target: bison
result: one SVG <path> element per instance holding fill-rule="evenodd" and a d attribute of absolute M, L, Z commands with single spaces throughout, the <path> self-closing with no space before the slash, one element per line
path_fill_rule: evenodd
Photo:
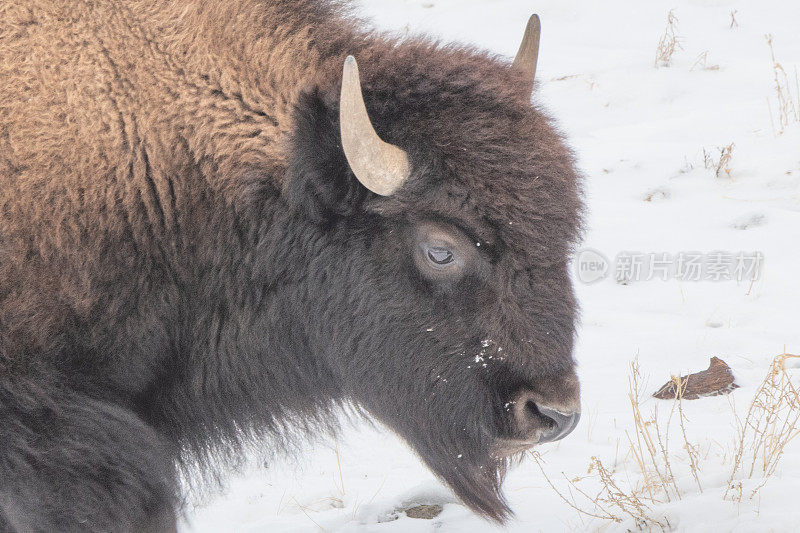
<path fill-rule="evenodd" d="M 220 468 L 255 442 L 273 447 L 335 428 L 341 405 L 352 405 L 397 432 L 469 508 L 499 522 L 511 516 L 499 486 L 508 462 L 536 443 L 560 439 L 573 429 L 579 416 L 579 387 L 572 353 L 577 307 L 567 268 L 581 229 L 581 188 L 573 157 L 548 116 L 531 100 L 539 38 L 538 18 L 532 17 L 515 62 L 470 47 L 441 44 L 422 37 L 398 38 L 366 29 L 342 4 L 320 0 L 0 0 L 0 531 L 175 531 L 181 500 L 178 483 L 183 467 Z"/>

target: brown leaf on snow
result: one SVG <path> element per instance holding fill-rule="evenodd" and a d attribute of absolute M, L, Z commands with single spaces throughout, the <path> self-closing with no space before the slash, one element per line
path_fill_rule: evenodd
<path fill-rule="evenodd" d="M 653 396 L 660 399 L 674 400 L 679 395 L 678 382 L 680 383 L 681 392 L 680 396 L 684 399 L 691 400 L 706 396 L 713 396 L 726 394 L 739 387 L 735 382 L 735 378 L 729 366 L 722 360 L 716 357 L 711 357 L 709 369 L 678 378 L 674 378 L 662 386 Z"/>

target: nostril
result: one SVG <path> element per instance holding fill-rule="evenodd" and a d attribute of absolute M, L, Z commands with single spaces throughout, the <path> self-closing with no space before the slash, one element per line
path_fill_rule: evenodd
<path fill-rule="evenodd" d="M 553 418 L 549 417 L 542 412 L 533 400 L 530 399 L 525 402 L 525 410 L 528 416 L 535 422 L 539 424 L 537 425 L 545 430 L 551 430 L 555 428 L 556 422 Z"/>
<path fill-rule="evenodd" d="M 517 393 L 511 401 L 506 404 L 506 409 L 509 413 L 510 432 L 507 436 L 515 440 L 531 442 L 549 442 L 559 440 L 569 434 L 576 426 L 580 417 L 580 412 L 555 407 L 538 402 L 538 396 L 530 390 L 524 390 Z"/>
<path fill-rule="evenodd" d="M 550 430 L 542 432 L 539 442 L 550 442 L 559 440 L 565 437 L 574 430 L 577 425 L 580 418 L 580 412 L 578 411 L 565 413 L 558 410 L 541 407 L 537 407 L 543 416 L 550 418 L 554 423 Z"/>

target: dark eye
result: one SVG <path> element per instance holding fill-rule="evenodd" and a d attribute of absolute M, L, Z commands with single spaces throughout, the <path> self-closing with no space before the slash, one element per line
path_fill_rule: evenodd
<path fill-rule="evenodd" d="M 453 262 L 453 253 L 447 249 L 439 248 L 430 248 L 427 254 L 429 259 L 434 263 L 438 265 L 446 265 Z"/>
<path fill-rule="evenodd" d="M 415 228 L 413 258 L 415 267 L 422 275 L 435 282 L 457 283 L 468 270 L 469 265 L 474 265 L 478 256 L 473 241 L 457 229 L 444 225 L 440 225 L 430 222 L 422 222 Z"/>

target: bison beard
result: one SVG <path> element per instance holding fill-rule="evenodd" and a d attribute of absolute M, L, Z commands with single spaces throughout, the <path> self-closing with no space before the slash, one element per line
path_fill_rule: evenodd
<path fill-rule="evenodd" d="M 482 406 L 498 404 L 487 397 L 483 398 L 474 391 L 464 391 L 460 394 L 453 394 L 450 387 L 436 387 L 444 398 L 435 398 L 435 393 L 421 393 L 421 397 L 434 397 L 434 401 L 421 405 L 411 405 L 393 416 L 387 416 L 384 420 L 410 443 L 428 467 L 453 489 L 457 496 L 472 509 L 494 520 L 502 521 L 512 515 L 500 490 L 502 480 L 511 457 L 501 457 L 495 454 L 495 433 L 491 425 L 494 413 L 474 412 Z M 376 416 L 380 417 L 380 410 L 372 409 Z"/>
<path fill-rule="evenodd" d="M 515 454 L 541 441 L 560 439 L 577 423 L 579 395 L 572 353 L 576 304 L 567 272 L 568 258 L 580 232 L 580 181 L 570 153 L 548 119 L 530 100 L 538 46 L 538 19 L 532 18 L 515 63 L 476 50 L 411 38 L 398 41 L 359 28 L 336 3 L 319 0 L 130 0 L 30 0 L 22 4 L 0 0 L 0 374 L 0 531 L 175 531 L 179 466 L 215 469 L 238 459 L 251 444 L 290 448 L 295 439 L 335 430 L 341 404 L 356 405 L 400 435 L 468 507 L 499 522 L 512 515 L 500 491 L 503 474 Z"/>

